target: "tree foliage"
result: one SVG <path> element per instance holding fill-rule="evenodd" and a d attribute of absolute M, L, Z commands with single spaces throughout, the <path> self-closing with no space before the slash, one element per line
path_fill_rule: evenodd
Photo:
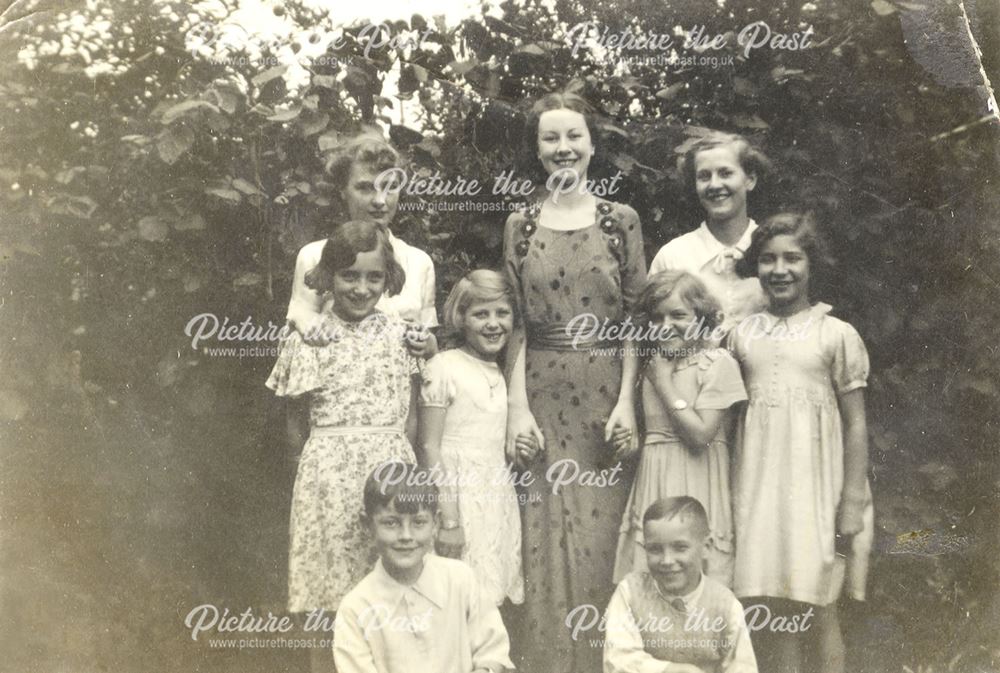
<path fill-rule="evenodd" d="M 417 15 L 379 26 L 336 27 L 330 14 L 291 1 L 274 7 L 287 38 L 231 37 L 239 16 L 236 5 L 128 0 L 29 13 L 6 26 L 0 108 L 0 262 L 6 305 L 0 416 L 20 438 L 54 418 L 197 468 L 154 494 L 158 508 L 175 514 L 152 523 L 176 538 L 196 514 L 175 504 L 177 493 L 211 493 L 217 502 L 236 495 L 248 479 L 268 483 L 267 474 L 243 468 L 239 485 L 221 464 L 252 443 L 259 460 L 279 440 L 278 417 L 263 386 L 267 358 L 213 358 L 191 347 L 184 325 L 198 313 L 281 322 L 296 250 L 342 218 L 322 160 L 362 123 L 380 123 L 404 154 L 410 179 L 479 180 L 481 204 L 512 204 L 525 197 L 490 193 L 498 175 L 531 176 L 522 130 L 527 101 L 544 92 L 565 87 L 585 95 L 601 116 L 597 177 L 621 176 L 617 199 L 637 208 L 650 253 L 702 219 L 676 168 L 677 148 L 706 127 L 745 133 L 771 157 L 776 168 L 754 192 L 750 213 L 759 220 L 785 207 L 813 209 L 831 236 L 839 261 L 839 283 L 825 298 L 865 336 L 873 361 L 869 406 L 879 539 L 874 558 L 871 608 L 859 619 L 887 650 L 873 666 L 979 671 L 998 659 L 979 620 L 993 610 L 997 578 L 995 440 L 1000 378 L 992 332 L 998 321 L 997 123 L 986 119 L 988 97 L 973 77 L 945 80 L 920 43 L 921 33 L 964 39 L 959 8 L 955 3 L 795 1 L 773 3 L 629 0 L 506 1 L 483 16 L 452 25 Z M 400 236 L 430 252 L 437 266 L 441 297 L 468 268 L 498 264 L 504 210 L 447 211 L 448 198 L 408 195 L 393 227 Z M 573 46 L 574 28 L 588 21 L 602 34 L 672 35 L 680 62 L 641 62 L 650 51 Z M 809 50 L 743 49 L 736 40 L 741 29 L 761 20 L 773 34 L 812 35 Z M 224 422 L 239 438 L 222 440 L 216 457 L 176 451 L 203 436 L 218 438 L 221 411 L 254 414 L 255 423 Z M 685 48 L 683 33 L 699 26 L 726 39 L 720 49 Z M 956 46 L 957 72 L 968 72 L 972 56 Z M 199 571 L 192 579 L 218 589 L 227 582 Z M 188 539 L 189 551 L 208 563 L 219 560 Z M 238 512 L 228 512 L 228 525 L 244 525 Z"/>

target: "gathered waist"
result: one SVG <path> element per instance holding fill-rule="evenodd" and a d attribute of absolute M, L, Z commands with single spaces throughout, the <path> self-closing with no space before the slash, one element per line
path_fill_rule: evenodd
<path fill-rule="evenodd" d="M 394 434 L 403 436 L 405 431 L 403 423 L 384 426 L 312 426 L 309 437 L 337 436 L 341 436 L 361 434 Z"/>
<path fill-rule="evenodd" d="M 537 350 L 570 351 L 588 350 L 594 348 L 618 345 L 618 341 L 604 338 L 593 329 L 588 335 L 584 333 L 571 323 L 553 322 L 531 324 L 527 325 L 527 335 L 528 345 Z"/>

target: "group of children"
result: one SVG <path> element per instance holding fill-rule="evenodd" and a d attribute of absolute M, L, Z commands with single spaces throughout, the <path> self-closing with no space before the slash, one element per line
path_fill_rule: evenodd
<path fill-rule="evenodd" d="M 670 242 L 657 254 L 634 312 L 639 320 L 662 327 L 642 365 L 643 442 L 619 536 L 614 578 L 617 589 L 602 618 L 605 672 L 758 671 L 843 670 L 843 648 L 835 603 L 846 581 L 854 598 L 863 597 L 872 519 L 863 392 L 868 374 L 867 353 L 856 331 L 809 297 L 825 276 L 828 258 L 815 224 L 803 214 L 778 214 L 759 227 L 747 217 L 746 201 L 767 161 L 742 138 L 715 133 L 692 145 L 683 162 L 707 218 L 698 230 Z M 290 611 L 335 610 L 334 659 L 339 673 L 502 671 L 512 667 L 507 633 L 498 608 L 524 597 L 517 477 L 504 453 L 507 404 L 506 383 L 497 362 L 517 319 L 511 287 L 503 275 L 486 269 L 470 272 L 453 287 L 444 309 L 444 328 L 457 344 L 424 362 L 413 354 L 424 343 L 406 322 L 375 309 L 379 300 L 399 293 L 406 281 L 384 228 L 361 220 L 338 226 L 303 283 L 331 301 L 321 320 L 328 339 L 291 331 L 267 384 L 281 396 L 308 396 L 311 431 L 300 458 L 291 511 Z M 770 621 L 751 640 L 743 613 L 752 606 L 766 608 Z M 615 436 L 609 450 L 625 451 L 629 438 Z"/>

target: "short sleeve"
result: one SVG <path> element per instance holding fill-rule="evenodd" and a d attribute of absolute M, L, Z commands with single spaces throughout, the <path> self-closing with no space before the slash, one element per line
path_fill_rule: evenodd
<path fill-rule="evenodd" d="M 649 275 L 651 276 L 657 273 L 680 268 L 675 259 L 675 253 L 678 247 L 677 242 L 679 240 L 675 238 L 660 248 L 660 249 L 654 257 L 649 268 Z"/>
<path fill-rule="evenodd" d="M 324 347 L 315 347 L 305 344 L 298 332 L 292 331 L 280 342 L 278 358 L 266 382 L 266 386 L 274 391 L 276 395 L 286 397 L 297 397 L 322 387 L 321 370 L 321 358 Z"/>
<path fill-rule="evenodd" d="M 435 271 L 432 259 L 428 255 L 425 259 L 426 265 L 422 274 L 421 301 L 421 306 L 419 320 L 424 327 L 435 327 L 439 325 L 435 306 L 436 292 L 436 282 Z"/>
<path fill-rule="evenodd" d="M 290 300 L 286 318 L 291 322 L 293 327 L 300 330 L 307 328 L 312 322 L 312 317 L 320 315 L 324 302 L 323 297 L 305 285 L 305 275 L 319 264 L 325 243 L 325 239 L 307 244 L 302 247 L 297 255 Z"/>
<path fill-rule="evenodd" d="M 645 259 L 644 244 L 640 220 L 635 210 L 628 206 L 619 204 L 622 214 L 621 226 L 624 239 L 624 256 L 622 262 L 621 275 L 622 291 L 624 307 L 627 312 L 632 311 L 646 282 L 647 270 Z"/>
<path fill-rule="evenodd" d="M 850 324 L 839 320 L 827 319 L 826 321 L 835 326 L 830 335 L 833 358 L 831 370 L 834 388 L 838 394 L 844 394 L 856 389 L 866 387 L 870 368 L 868 353 L 860 336 Z"/>
<path fill-rule="evenodd" d="M 510 215 L 506 221 L 503 240 L 503 257 L 504 273 L 513 290 L 517 310 L 523 321 L 524 315 L 524 297 L 522 288 L 521 265 L 516 249 L 520 233 L 520 226 L 523 221 L 523 216 L 516 212 Z"/>
<path fill-rule="evenodd" d="M 711 350 L 711 355 L 704 356 L 711 359 L 709 365 L 704 371 L 699 392 L 694 404 L 695 409 L 726 409 L 734 404 L 747 400 L 747 395 L 739 366 L 733 356 L 726 350 L 719 348 Z"/>
<path fill-rule="evenodd" d="M 427 362 L 423 372 L 423 379 L 420 392 L 420 407 L 449 407 L 455 398 L 456 390 L 452 373 L 447 365 L 447 359 L 446 353 L 438 353 Z"/>

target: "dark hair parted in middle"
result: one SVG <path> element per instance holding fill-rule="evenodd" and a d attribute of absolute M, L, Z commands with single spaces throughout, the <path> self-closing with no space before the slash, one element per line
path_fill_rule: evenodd
<path fill-rule="evenodd" d="M 397 512 L 403 514 L 414 514 L 421 510 L 437 513 L 439 506 L 439 490 L 430 471 L 420 468 L 414 464 L 393 461 L 383 463 L 376 467 L 367 478 L 364 486 L 363 495 L 364 512 L 370 518 L 381 508 L 394 507 Z"/>
<path fill-rule="evenodd" d="M 814 293 L 821 293 L 828 287 L 831 281 L 834 261 L 829 251 L 829 246 L 811 215 L 797 212 L 784 212 L 771 216 L 753 233 L 751 243 L 743 258 L 737 261 L 736 270 L 741 277 L 757 277 L 759 258 L 766 243 L 777 236 L 786 235 L 794 237 L 805 253 L 809 262 L 809 293 L 812 300 Z"/>
<path fill-rule="evenodd" d="M 540 116 L 545 112 L 564 109 L 579 113 L 583 116 L 590 136 L 591 143 L 596 147 L 599 139 L 599 130 L 593 108 L 586 100 L 577 94 L 568 92 L 555 92 L 544 95 L 533 104 L 527 116 L 524 137 L 526 156 L 532 158 L 530 164 L 534 169 L 535 178 L 537 182 L 545 182 L 546 176 L 537 158 L 538 152 L 538 133 Z"/>
<path fill-rule="evenodd" d="M 324 245 L 319 264 L 305 275 L 304 281 L 306 286 L 319 293 L 332 291 L 335 274 L 353 266 L 359 253 L 370 252 L 377 249 L 381 252 L 386 274 L 385 294 L 389 296 L 399 294 L 405 281 L 405 272 L 395 259 L 392 246 L 385 229 L 370 221 L 352 220 L 337 226 Z"/>

